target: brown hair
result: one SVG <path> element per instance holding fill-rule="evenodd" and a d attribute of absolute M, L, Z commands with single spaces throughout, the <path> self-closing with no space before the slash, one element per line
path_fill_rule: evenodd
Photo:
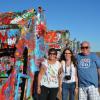
<path fill-rule="evenodd" d="M 71 49 L 69 48 L 65 48 L 62 54 L 61 53 L 60 61 L 64 60 L 65 61 L 66 60 L 65 55 L 65 51 L 68 50 L 69 50 L 72 56 L 71 55 L 71 60 L 76 68 L 77 64 L 77 62 L 75 57 Z"/>
<path fill-rule="evenodd" d="M 57 54 L 57 50 L 55 48 L 51 48 L 48 50 L 48 54 L 49 56 L 51 52 L 55 52 L 56 56 Z"/>

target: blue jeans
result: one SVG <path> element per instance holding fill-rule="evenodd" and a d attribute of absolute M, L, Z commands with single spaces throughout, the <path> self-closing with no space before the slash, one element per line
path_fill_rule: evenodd
<path fill-rule="evenodd" d="M 64 83 L 63 81 L 62 86 L 62 100 L 68 100 L 68 96 L 69 98 L 69 100 L 74 100 L 75 94 L 74 90 L 75 92 L 75 82 L 71 83 Z M 69 97 L 68 95 L 69 93 Z"/>

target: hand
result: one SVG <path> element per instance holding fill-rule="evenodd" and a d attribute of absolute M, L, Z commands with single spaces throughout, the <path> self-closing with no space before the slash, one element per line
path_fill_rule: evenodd
<path fill-rule="evenodd" d="M 58 95 L 57 96 L 59 100 L 61 100 L 62 96 L 62 87 L 59 87 Z"/>
<path fill-rule="evenodd" d="M 59 91 L 57 92 L 59 92 L 59 96 L 63 95 L 62 94 L 62 87 L 59 87 Z"/>
<path fill-rule="evenodd" d="M 78 88 L 76 86 L 75 91 L 75 95 L 79 94 L 78 93 Z"/>
<path fill-rule="evenodd" d="M 40 85 L 37 89 L 37 94 L 41 94 L 41 88 Z"/>

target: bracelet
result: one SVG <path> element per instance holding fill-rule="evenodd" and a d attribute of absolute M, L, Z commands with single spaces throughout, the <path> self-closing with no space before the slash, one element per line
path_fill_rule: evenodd
<path fill-rule="evenodd" d="M 39 88 L 40 88 L 40 86 L 36 87 Z"/>
<path fill-rule="evenodd" d="M 74 87 L 77 89 L 78 89 L 78 87 Z"/>

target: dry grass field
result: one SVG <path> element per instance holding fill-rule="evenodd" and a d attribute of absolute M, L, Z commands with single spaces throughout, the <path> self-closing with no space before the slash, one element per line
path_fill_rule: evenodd
<path fill-rule="evenodd" d="M 96 52 L 96 53 L 100 58 L 100 52 Z"/>

